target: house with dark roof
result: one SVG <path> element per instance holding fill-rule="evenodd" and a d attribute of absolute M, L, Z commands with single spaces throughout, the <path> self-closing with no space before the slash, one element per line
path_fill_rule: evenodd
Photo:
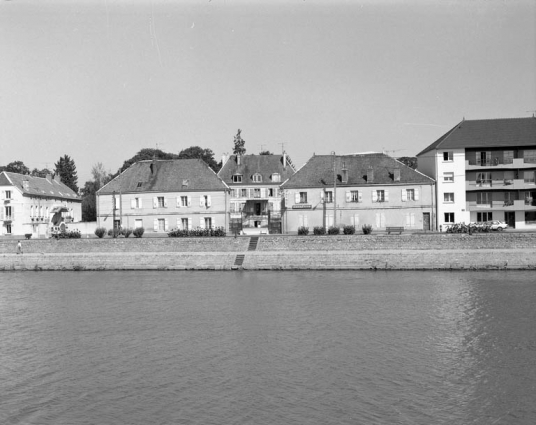
<path fill-rule="evenodd" d="M 239 155 L 223 156 L 222 161 L 222 167 L 218 175 L 227 185 L 230 189 L 230 220 L 232 231 L 252 234 L 269 233 L 281 233 L 281 196 L 280 185 L 295 173 L 294 166 L 287 153 L 280 155 Z"/>
<path fill-rule="evenodd" d="M 61 182 L 59 175 L 54 176 L 48 175 L 44 178 L 3 171 L 0 175 L 0 229 L 1 235 L 20 235 L 30 234 L 34 237 L 48 237 L 54 229 L 60 230 L 70 223 L 81 221 L 81 198 L 71 189 Z"/>
<path fill-rule="evenodd" d="M 227 213 L 228 187 L 202 159 L 177 159 L 175 160 L 145 160 L 133 164 L 97 192 L 97 226 L 109 228 L 137 228 L 142 227 L 147 231 L 164 233 L 174 229 L 210 228 L 223 227 L 228 230 Z"/>
<path fill-rule="evenodd" d="M 496 220 L 505 221 L 511 228 L 536 228 L 536 117 L 522 118 L 470 120 L 463 120 L 418 154 L 418 170 L 437 180 L 437 225 L 443 230 L 454 223 L 485 222 Z"/>
<path fill-rule="evenodd" d="M 359 231 L 362 225 L 369 224 L 374 228 L 383 230 L 389 227 L 400 227 L 417 230 L 433 230 L 434 190 L 434 180 L 387 155 L 380 153 L 369 153 L 350 155 L 315 155 L 286 182 L 281 187 L 284 192 L 284 227 L 286 232 L 296 232 L 299 227 L 324 227 L 354 225 Z"/>

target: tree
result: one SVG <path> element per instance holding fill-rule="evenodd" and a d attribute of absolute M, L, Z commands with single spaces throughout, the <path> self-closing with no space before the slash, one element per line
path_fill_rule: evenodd
<path fill-rule="evenodd" d="M 261 155 L 273 155 L 273 153 L 268 150 L 263 150 L 265 151 L 262 151 L 258 154 Z"/>
<path fill-rule="evenodd" d="M 72 159 L 67 155 L 62 156 L 59 160 L 55 165 L 55 173 L 59 175 L 63 183 L 70 188 L 76 193 L 78 193 L 77 176 L 76 166 L 73 159 Z"/>
<path fill-rule="evenodd" d="M 27 166 L 26 167 L 22 161 L 14 161 L 6 165 L 4 171 L 28 175 L 30 174 L 30 170 Z"/>
<path fill-rule="evenodd" d="M 91 170 L 92 178 L 93 176 L 93 182 L 97 185 L 97 190 L 112 180 L 112 173 L 104 168 L 103 163 L 99 162 L 94 164 Z"/>
<path fill-rule="evenodd" d="M 246 141 L 241 138 L 241 129 L 238 129 L 236 136 L 234 138 L 234 145 L 233 154 L 238 155 L 245 155 L 246 151 L 245 146 L 245 142 Z"/>
<path fill-rule="evenodd" d="M 112 174 L 104 168 L 102 163 L 99 162 L 94 164 L 91 170 L 93 180 L 87 181 L 81 190 L 82 202 L 82 221 L 96 221 L 97 216 L 96 203 L 96 195 L 97 191 L 112 179 Z"/>
<path fill-rule="evenodd" d="M 399 157 L 401 158 L 397 158 L 397 160 L 403 163 L 409 167 L 413 169 L 416 169 L 417 167 L 417 158 L 415 157 Z"/>
<path fill-rule="evenodd" d="M 139 161 L 146 160 L 150 160 L 154 158 L 159 159 L 177 159 L 179 155 L 164 152 L 159 149 L 145 148 L 142 149 L 131 158 L 125 161 L 122 166 L 118 171 L 113 177 L 117 176 L 119 174 L 128 168 L 133 164 Z"/>
<path fill-rule="evenodd" d="M 181 151 L 178 156 L 179 159 L 186 159 L 197 158 L 201 159 L 206 163 L 217 173 L 221 167 L 214 158 L 214 152 L 209 148 L 204 149 L 198 146 L 192 146 L 188 148 Z"/>
<path fill-rule="evenodd" d="M 47 175 L 52 175 L 52 172 L 46 168 L 44 168 L 41 170 L 34 168 L 31 173 L 31 175 L 35 177 L 39 177 L 46 178 Z"/>

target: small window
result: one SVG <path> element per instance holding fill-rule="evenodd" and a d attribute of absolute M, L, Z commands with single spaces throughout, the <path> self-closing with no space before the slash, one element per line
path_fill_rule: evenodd
<path fill-rule="evenodd" d="M 414 189 L 406 189 L 406 193 L 407 201 L 414 201 L 415 199 L 415 193 Z"/>
<path fill-rule="evenodd" d="M 477 185 L 481 186 L 482 187 L 490 187 L 492 183 L 492 179 L 491 172 L 479 172 L 481 173 L 477 173 Z"/>
<path fill-rule="evenodd" d="M 307 203 L 307 192 L 300 192 L 300 203 L 305 204 Z"/>
<path fill-rule="evenodd" d="M 477 222 L 481 223 L 484 222 L 491 221 L 493 220 L 492 213 L 493 212 L 478 212 L 477 215 Z"/>
<path fill-rule="evenodd" d="M 326 191 L 325 194 L 325 202 L 328 203 L 333 203 L 333 191 Z"/>
<path fill-rule="evenodd" d="M 181 196 L 180 200 L 181 204 L 181 207 L 187 207 L 188 205 L 188 197 L 186 196 Z"/>
<path fill-rule="evenodd" d="M 353 202 L 359 202 L 359 191 L 355 191 L 355 190 L 350 192 L 350 201 Z"/>
<path fill-rule="evenodd" d="M 211 229 L 212 227 L 212 218 L 210 217 L 205 217 L 204 219 L 205 229 Z"/>
<path fill-rule="evenodd" d="M 377 198 L 377 202 L 384 202 L 385 200 L 385 191 L 383 190 L 377 190 L 376 192 Z"/>
<path fill-rule="evenodd" d="M 443 174 L 443 181 L 446 182 L 454 182 L 454 173 L 452 172 L 448 172 Z"/>
<path fill-rule="evenodd" d="M 188 230 L 188 218 L 182 218 L 181 221 L 181 225 L 183 230 Z"/>
<path fill-rule="evenodd" d="M 248 196 L 247 193 L 247 189 L 241 189 L 241 197 L 243 197 L 243 198 Z"/>
<path fill-rule="evenodd" d="M 524 183 L 535 185 L 535 171 L 524 171 Z"/>
<path fill-rule="evenodd" d="M 444 193 L 444 202 L 447 203 L 453 203 L 454 201 L 454 193 L 450 193 L 446 192 L 448 193 Z"/>
<path fill-rule="evenodd" d="M 165 231 L 165 219 L 158 219 L 158 231 L 162 231 L 161 232 Z"/>
<path fill-rule="evenodd" d="M 454 213 L 452 212 L 447 212 L 449 213 L 444 213 L 444 222 L 447 223 L 454 223 Z"/>
<path fill-rule="evenodd" d="M 478 192 L 477 195 L 477 205 L 490 205 L 491 203 L 491 194 L 486 192 Z"/>
<path fill-rule="evenodd" d="M 232 182 L 235 183 L 241 183 L 242 181 L 242 175 L 238 174 L 236 174 L 232 176 Z"/>
<path fill-rule="evenodd" d="M 144 227 L 143 226 L 143 220 L 141 219 L 135 219 L 135 226 L 133 227 L 138 228 Z"/>
<path fill-rule="evenodd" d="M 159 197 L 157 198 L 158 206 L 158 207 L 163 208 L 165 205 L 164 197 Z"/>
<path fill-rule="evenodd" d="M 446 151 L 444 152 L 443 153 L 443 160 L 448 162 L 453 161 L 453 152 L 451 151 Z"/>
<path fill-rule="evenodd" d="M 525 224 L 536 224 L 536 211 L 525 211 Z"/>
<path fill-rule="evenodd" d="M 524 162 L 527 163 L 536 163 L 536 150 L 525 150 L 524 153 Z"/>
<path fill-rule="evenodd" d="M 268 188 L 268 197 L 273 197 L 275 196 L 275 192 L 274 188 Z"/>
<path fill-rule="evenodd" d="M 137 188 L 141 188 L 142 186 L 142 182 L 138 182 L 137 184 Z"/>
<path fill-rule="evenodd" d="M 262 176 L 258 173 L 257 173 L 253 175 L 253 182 L 259 183 L 262 182 Z"/>
<path fill-rule="evenodd" d="M 6 234 L 11 234 L 12 232 L 12 228 L 10 223 L 6 223 L 5 225 L 6 229 Z"/>
<path fill-rule="evenodd" d="M 6 190 L 5 193 L 6 200 L 7 199 L 11 199 L 11 192 L 10 190 Z"/>
<path fill-rule="evenodd" d="M 259 188 L 255 188 L 254 190 L 253 188 L 253 197 L 256 198 L 260 198 L 261 196 L 261 190 Z"/>
<path fill-rule="evenodd" d="M 140 198 L 135 198 L 135 208 L 140 208 Z"/>
<path fill-rule="evenodd" d="M 183 179 L 182 182 L 182 186 L 183 186 L 187 187 L 189 184 L 189 179 Z"/>
<path fill-rule="evenodd" d="M 275 182 L 279 182 L 281 181 L 281 177 L 279 173 L 273 173 L 272 176 L 272 181 Z"/>

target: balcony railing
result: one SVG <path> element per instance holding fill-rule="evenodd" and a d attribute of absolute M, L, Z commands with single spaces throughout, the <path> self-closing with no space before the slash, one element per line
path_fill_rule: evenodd
<path fill-rule="evenodd" d="M 536 158 L 528 157 L 530 158 L 523 158 L 523 162 L 525 163 L 529 163 L 532 164 L 536 163 Z"/>
<path fill-rule="evenodd" d="M 525 198 L 525 205 L 528 206 L 536 206 L 536 199 L 532 198 Z"/>

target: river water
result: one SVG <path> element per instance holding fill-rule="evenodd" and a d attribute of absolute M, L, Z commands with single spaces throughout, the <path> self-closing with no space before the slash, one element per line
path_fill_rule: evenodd
<path fill-rule="evenodd" d="M 536 285 L 534 272 L 306 272 L 120 272 L 12 272 L 0 274 L 0 424 L 11 424 L 439 424 L 536 424 Z"/>

